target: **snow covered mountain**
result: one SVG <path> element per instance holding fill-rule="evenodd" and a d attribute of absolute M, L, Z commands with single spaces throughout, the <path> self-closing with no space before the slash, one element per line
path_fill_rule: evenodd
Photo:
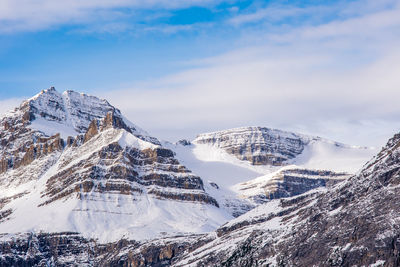
<path fill-rule="evenodd" d="M 376 149 L 346 145 L 321 138 L 260 127 L 244 127 L 200 135 L 193 141 L 181 141 L 175 144 L 160 141 L 126 119 L 119 110 L 105 100 L 71 91 L 60 93 L 51 87 L 26 101 L 0 118 L 0 266 L 32 265 L 45 266 L 59 265 L 102 266 L 126 265 L 135 266 L 206 266 L 225 265 L 229 266 L 278 265 L 321 265 L 306 246 L 292 248 L 295 242 L 303 244 L 308 239 L 324 247 L 316 237 L 322 238 L 326 244 L 321 255 L 326 258 L 325 263 L 354 263 L 357 255 L 364 257 L 363 264 L 379 263 L 379 252 L 365 256 L 361 240 L 365 230 L 351 229 L 353 224 L 367 227 L 369 239 L 375 234 L 383 240 L 383 255 L 399 252 L 388 247 L 397 228 L 388 227 L 386 222 L 372 226 L 358 223 L 357 212 L 362 220 L 381 222 L 383 216 L 390 216 L 390 223 L 397 224 L 398 210 L 392 205 L 383 208 L 378 193 L 387 201 L 392 200 L 398 184 L 384 180 L 396 181 L 400 138 L 396 135 L 381 152 L 358 173 L 356 173 L 375 153 Z M 332 232 L 342 221 L 343 227 L 336 235 Z M 350 231 L 357 232 L 351 240 L 344 235 Z M 368 250 L 373 250 L 372 242 L 364 244 Z M 332 240 L 332 236 L 342 238 L 340 242 Z M 309 255 L 309 260 L 303 259 L 300 255 Z"/>
<path fill-rule="evenodd" d="M 58 232 L 69 231 L 82 233 L 88 237 L 98 238 L 103 242 L 117 240 L 124 236 L 138 240 L 159 236 L 191 232 L 206 232 L 214 229 L 232 217 L 219 207 L 218 202 L 204 191 L 203 181 L 175 159 L 172 151 L 162 147 L 159 141 L 123 118 L 119 110 L 111 106 L 107 101 L 70 91 L 61 94 L 51 88 L 26 101 L 19 107 L 4 116 L 0 121 L 1 125 L 0 141 L 1 147 L 0 190 L 0 233 L 11 233 L 33 231 Z"/>

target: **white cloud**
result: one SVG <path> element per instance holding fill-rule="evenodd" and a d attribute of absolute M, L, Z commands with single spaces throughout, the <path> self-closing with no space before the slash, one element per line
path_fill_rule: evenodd
<path fill-rule="evenodd" d="M 165 9 L 176 9 L 194 6 L 213 6 L 221 1 L 205 0 L 193 0 L 189 1 L 181 0 L 148 0 L 144 1 L 136 0 L 71 0 L 65 1 L 43 0 L 0 0 L 0 33 L 10 33 L 18 31 L 33 31 L 45 29 L 56 26 L 66 24 L 86 24 L 101 21 L 111 21 L 126 15 L 121 10 L 126 8 L 136 10 L 146 9 L 150 10 Z"/>
<path fill-rule="evenodd" d="M 383 0 L 379 1 L 373 0 L 359 0 L 357 1 L 336 1 L 333 3 L 327 3 L 312 5 L 306 5 L 301 7 L 288 4 L 283 5 L 279 2 L 270 4 L 262 8 L 251 6 L 246 10 L 229 19 L 228 18 L 228 23 L 238 26 L 243 24 L 252 23 L 263 21 L 269 22 L 274 21 L 281 21 L 287 19 L 292 19 L 302 17 L 302 20 L 296 22 L 302 24 L 307 24 L 318 23 L 330 16 L 333 17 L 345 19 L 356 16 L 362 16 L 375 13 L 393 8 L 399 5 L 399 0 Z"/>
<path fill-rule="evenodd" d="M 232 24 L 237 26 L 248 23 L 253 23 L 258 22 L 263 20 L 272 21 L 278 21 L 282 20 L 286 18 L 304 15 L 309 14 L 314 14 L 318 12 L 322 12 L 327 8 L 321 7 L 302 8 L 298 7 L 271 6 L 265 8 L 259 9 L 254 12 L 242 14 L 240 14 L 229 19 L 228 22 Z"/>
<path fill-rule="evenodd" d="M 382 145 L 388 137 L 400 128 L 400 106 L 397 101 L 400 97 L 400 55 L 398 30 L 400 26 L 399 9 L 390 9 L 372 13 L 368 11 L 364 15 L 331 22 L 317 26 L 302 26 L 291 30 L 278 42 L 276 37 L 266 36 L 264 44 L 229 52 L 218 57 L 201 60 L 194 68 L 156 81 L 150 81 L 104 95 L 123 110 L 131 120 L 157 135 L 167 139 L 177 139 L 183 135 L 191 136 L 199 132 L 246 125 L 261 125 L 317 134 L 344 142 L 363 145 Z M 255 35 L 260 36 L 260 30 Z"/>

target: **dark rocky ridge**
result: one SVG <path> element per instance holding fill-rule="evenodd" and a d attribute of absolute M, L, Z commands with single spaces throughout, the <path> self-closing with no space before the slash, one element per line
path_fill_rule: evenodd
<path fill-rule="evenodd" d="M 341 182 L 350 177 L 350 175 L 346 173 L 339 173 L 331 171 L 321 170 L 299 169 L 285 169 L 263 182 L 250 181 L 240 184 L 239 192 L 246 194 L 246 191 L 256 188 L 261 192 L 258 194 L 250 194 L 248 198 L 252 199 L 256 203 L 265 203 L 271 200 L 296 196 L 317 188 L 324 187 L 329 188 L 340 182 Z"/>
<path fill-rule="evenodd" d="M 0 266 L 129 266 L 133 267 L 146 266 L 153 266 L 157 267 L 170 266 L 178 256 L 192 251 L 210 240 L 204 235 L 195 235 L 181 236 L 143 242 L 130 241 L 123 239 L 115 243 L 103 244 L 99 244 L 95 240 L 82 238 L 78 233 L 66 232 L 64 233 L 31 233 L 21 234 L 11 237 L 7 237 L 5 241 L 0 241 Z"/>

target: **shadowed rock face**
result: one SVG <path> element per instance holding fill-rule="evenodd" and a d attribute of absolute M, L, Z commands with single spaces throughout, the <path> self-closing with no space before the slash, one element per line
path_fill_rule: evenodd
<path fill-rule="evenodd" d="M 27 166 L 36 159 L 45 156 L 54 152 L 63 150 L 64 146 L 64 141 L 61 139 L 59 134 L 52 136 L 47 136 L 37 131 L 30 129 L 29 126 L 34 115 L 32 114 L 26 101 L 18 108 L 14 112 L 11 116 L 3 117 L 0 121 L 0 128 L 2 125 L 2 129 L 0 132 L 0 147 L 1 151 L 0 160 L 0 174 L 5 172 L 10 169 L 16 169 L 22 166 Z M 31 114 L 29 116 L 25 114 Z"/>
<path fill-rule="evenodd" d="M 2 257 L 0 257 L 0 266 L 73 266 L 89 266 L 92 262 L 94 251 L 91 245 L 91 241 L 85 239 L 74 233 L 42 234 L 23 234 L 13 237 L 8 242 L 0 242 L 0 249 Z"/>
<path fill-rule="evenodd" d="M 267 202 L 274 199 L 286 198 L 296 196 L 317 188 L 323 187 L 327 187 L 329 188 L 340 182 L 341 182 L 350 177 L 349 174 L 323 170 L 298 169 L 294 168 L 295 169 L 285 169 L 280 171 L 271 177 L 269 176 L 264 179 L 266 180 L 260 180 L 260 178 L 239 184 L 238 189 L 242 196 L 252 200 L 254 202 L 259 204 Z"/>
<path fill-rule="evenodd" d="M 274 188 L 265 188 L 267 193 L 266 197 L 270 200 L 274 199 L 285 198 L 294 196 L 299 195 L 316 188 L 321 187 L 330 187 L 337 183 L 345 180 L 349 175 L 342 173 L 337 173 L 329 171 L 308 170 L 304 169 L 293 169 L 289 170 L 284 170 L 274 179 L 275 183 Z"/>

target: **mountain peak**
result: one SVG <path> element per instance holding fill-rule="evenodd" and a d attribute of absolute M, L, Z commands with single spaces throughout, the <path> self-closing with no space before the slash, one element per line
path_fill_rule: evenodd
<path fill-rule="evenodd" d="M 109 124 L 116 128 L 122 128 L 143 140 L 156 144 L 161 144 L 156 138 L 152 137 L 145 131 L 128 120 L 123 116 L 120 110 L 110 104 L 107 100 L 83 93 L 70 90 L 65 91 L 61 94 L 54 86 L 44 90 L 32 97 L 22 102 L 22 104 L 14 110 L 7 113 L 1 118 L 2 124 L 6 129 L 9 125 L 13 125 L 13 128 L 18 127 L 26 127 L 36 132 L 40 132 L 48 137 L 59 134 L 62 139 L 66 140 L 70 137 L 75 137 L 78 135 L 84 135 L 88 130 L 90 123 L 94 120 L 102 121 L 107 118 L 107 114 L 112 114 L 109 118 Z"/>
<path fill-rule="evenodd" d="M 69 90 L 61 94 L 53 87 L 42 91 L 22 104 L 20 108 L 29 110 L 31 121 L 43 122 L 44 121 L 57 123 L 71 128 L 78 134 L 85 133 L 90 123 L 94 119 L 100 119 L 106 116 L 108 112 L 112 111 L 121 117 L 120 111 L 108 103 L 106 100 Z"/>

